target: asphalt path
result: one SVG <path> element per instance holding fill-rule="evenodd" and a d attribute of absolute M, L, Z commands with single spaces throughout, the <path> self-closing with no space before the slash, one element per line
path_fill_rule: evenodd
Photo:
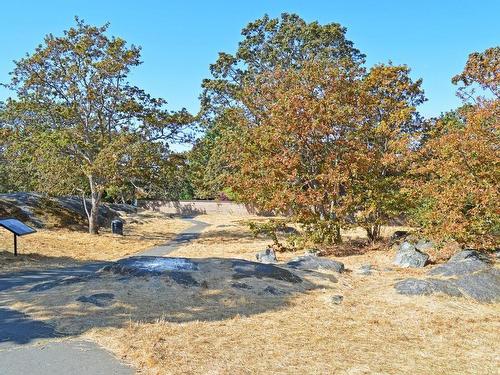
<path fill-rule="evenodd" d="M 6 302 L 15 300 L 15 295 L 21 287 L 24 292 L 35 292 L 75 282 L 87 277 L 93 277 L 96 271 L 110 262 L 95 262 L 80 266 L 0 274 L 0 375 L 36 374 L 41 375 L 65 375 L 69 374 L 82 375 L 129 375 L 135 373 L 135 369 L 121 362 L 109 352 L 94 343 L 58 333 L 53 327 L 46 323 L 32 319 L 24 313 L 5 307 Z M 210 224 L 190 218 L 184 218 L 191 226 L 163 245 L 158 246 L 136 255 L 149 256 L 166 256 L 178 248 L 199 237 L 201 232 Z"/>

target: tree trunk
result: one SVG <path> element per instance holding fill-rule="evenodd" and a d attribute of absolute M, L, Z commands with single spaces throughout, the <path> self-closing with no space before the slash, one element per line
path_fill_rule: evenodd
<path fill-rule="evenodd" d="M 368 238 L 372 243 L 376 241 L 380 238 L 380 232 L 381 228 L 380 224 L 374 224 L 374 225 L 366 227 L 365 229 L 367 233 Z"/>
<path fill-rule="evenodd" d="M 342 239 L 340 229 L 341 231 L 340 225 L 336 224 L 334 229 L 335 233 L 334 242 L 336 244 L 340 244 L 342 243 Z"/>
<path fill-rule="evenodd" d="M 99 232 L 99 226 L 98 219 L 100 200 L 100 195 L 99 193 L 95 194 L 93 192 L 91 199 L 91 208 L 89 218 L 89 233 L 92 234 L 98 234 Z"/>
<path fill-rule="evenodd" d="M 89 226 L 89 234 L 99 234 L 99 226 L 98 219 L 99 209 L 102 193 L 103 192 L 99 191 L 94 181 L 93 176 L 89 176 L 89 181 L 91 192 L 91 207 L 89 212 L 85 206 L 85 208 L 87 213 Z"/>

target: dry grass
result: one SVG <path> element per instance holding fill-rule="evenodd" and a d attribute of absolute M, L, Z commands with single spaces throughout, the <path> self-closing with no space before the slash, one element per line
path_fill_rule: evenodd
<path fill-rule="evenodd" d="M 496 374 L 499 365 L 498 350 L 498 334 L 499 330 L 498 311 L 494 306 L 485 306 L 466 301 L 451 300 L 443 297 L 413 298 L 395 295 L 392 291 L 390 278 L 363 283 L 352 282 L 352 288 L 344 292 L 345 301 L 342 305 L 331 307 L 323 302 L 324 295 L 320 291 L 296 298 L 285 308 L 248 317 L 236 317 L 219 321 L 201 321 L 177 324 L 164 321 L 152 324 L 134 323 L 123 329 L 95 330 L 90 336 L 137 366 L 146 374 L 291 374 L 371 374 L 375 373 L 394 374 Z"/>
<path fill-rule="evenodd" d="M 338 258 L 351 270 L 369 262 L 380 271 L 371 276 L 360 276 L 352 272 L 342 276 L 335 288 L 323 288 L 297 295 L 279 308 L 253 315 L 178 323 L 167 320 L 150 323 L 130 322 L 126 328 L 92 330 L 89 335 L 147 374 L 398 374 L 498 374 L 500 348 L 499 341 L 500 324 L 498 304 L 486 305 L 467 300 L 444 296 L 410 297 L 398 295 L 393 288 L 394 282 L 404 277 L 422 275 L 424 270 L 382 271 L 390 267 L 394 254 L 386 251 L 370 251 L 364 254 Z M 209 256 L 253 258 L 255 251 L 264 247 L 268 241 L 251 239 L 249 232 L 234 219 L 212 218 L 202 218 L 213 224 L 199 240 L 177 251 L 174 255 L 202 257 Z M 326 297 L 337 293 L 345 296 L 342 304 L 333 306 L 325 302 Z M 281 257 L 286 259 L 297 254 L 284 253 Z"/>
<path fill-rule="evenodd" d="M 216 285 L 208 289 L 196 288 L 192 289 L 148 279 L 134 280 L 119 289 L 116 279 L 108 276 L 85 286 L 85 291 L 79 283 L 71 287 L 62 298 L 57 288 L 49 291 L 45 302 L 36 299 L 11 301 L 17 308 L 54 324 L 63 331 L 77 333 L 84 332 L 84 336 L 96 341 L 139 369 L 140 373 L 151 374 L 497 374 L 500 363 L 500 304 L 480 304 L 470 300 L 438 295 L 423 297 L 401 296 L 394 291 L 393 284 L 401 278 L 422 275 L 428 270 L 395 270 L 390 266 L 394 255 L 391 251 L 373 250 L 362 254 L 335 258 L 344 262 L 352 271 L 369 262 L 378 270 L 371 276 L 362 276 L 352 272 L 344 273 L 336 284 L 319 284 L 309 291 L 303 290 L 286 297 L 252 297 L 240 291 L 223 290 Z M 241 225 L 239 218 L 205 215 L 198 218 L 212 224 L 199 238 L 171 255 L 194 257 L 231 257 L 253 259 L 255 252 L 264 248 L 270 242 L 265 239 L 253 239 L 249 231 Z M 115 289 L 118 301 L 110 310 L 90 307 L 83 310 L 72 302 L 78 293 L 108 292 Z M 341 305 L 331 305 L 325 301 L 334 293 L 345 296 Z M 283 253 L 280 260 L 285 260 L 297 254 Z"/>
<path fill-rule="evenodd" d="M 181 219 L 174 219 L 162 214 L 147 212 L 143 212 L 127 218 L 128 222 L 125 226 L 125 236 L 112 235 L 108 228 L 103 228 L 100 235 L 96 236 L 84 232 L 65 229 L 54 229 L 48 230 L 42 229 L 33 234 L 18 238 L 18 250 L 21 255 L 15 259 L 12 255 L 12 234 L 6 230 L 0 229 L 0 271 L 11 271 L 17 269 L 29 267 L 46 267 L 48 262 L 54 265 L 60 264 L 64 265 L 72 261 L 107 260 L 113 260 L 129 255 L 134 254 L 153 246 L 165 243 L 183 229 L 190 225 Z"/>

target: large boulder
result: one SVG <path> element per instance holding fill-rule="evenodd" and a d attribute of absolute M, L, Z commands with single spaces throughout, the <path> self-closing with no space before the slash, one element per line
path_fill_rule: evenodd
<path fill-rule="evenodd" d="M 334 271 L 340 273 L 344 272 L 345 268 L 343 263 L 333 260 L 326 258 L 319 257 L 314 255 L 303 255 L 305 256 L 300 256 L 293 259 L 286 264 L 288 267 L 303 270 L 325 270 Z"/>
<path fill-rule="evenodd" d="M 500 300 L 500 270 L 493 267 L 481 271 L 466 275 L 458 279 L 456 282 L 457 287 L 465 294 L 472 298 L 481 302 L 491 302 Z"/>
<path fill-rule="evenodd" d="M 259 262 L 268 264 L 277 263 L 277 261 L 276 254 L 274 250 L 270 248 L 267 248 L 267 249 L 256 254 L 256 258 Z"/>
<path fill-rule="evenodd" d="M 242 260 L 230 260 L 234 273 L 232 276 L 233 281 L 247 278 L 268 279 L 273 279 L 290 283 L 302 283 L 303 280 L 298 276 L 286 269 L 270 264 L 264 264 Z"/>
<path fill-rule="evenodd" d="M 80 228 L 87 225 L 87 217 L 82 198 L 77 196 L 70 196 L 50 197 L 34 193 L 16 192 L 18 193 L 0 194 L 0 216 L 14 217 L 20 220 L 39 228 L 48 226 L 49 227 Z M 102 203 L 99 208 L 98 219 L 99 226 L 109 226 L 112 220 L 120 217 L 119 212 L 106 203 Z M 119 207 L 121 212 L 131 212 L 135 210 L 135 207 L 127 205 L 114 205 L 115 209 Z M 86 203 L 89 208 L 91 204 L 88 199 Z"/>
<path fill-rule="evenodd" d="M 484 262 L 489 263 L 490 261 L 487 255 L 483 253 L 477 251 L 475 250 L 467 249 L 462 251 L 461 251 L 452 256 L 449 260 L 448 263 L 460 262 L 461 261 L 480 261 Z"/>
<path fill-rule="evenodd" d="M 422 268 L 426 265 L 429 259 L 429 255 L 420 251 L 416 249 L 415 245 L 408 242 L 403 242 L 400 246 L 395 258 L 394 264 L 400 267 Z"/>

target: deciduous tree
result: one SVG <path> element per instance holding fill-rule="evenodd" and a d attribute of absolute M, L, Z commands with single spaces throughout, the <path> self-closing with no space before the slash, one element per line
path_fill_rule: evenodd
<path fill-rule="evenodd" d="M 7 103 L 11 128 L 18 134 L 17 140 L 32 143 L 35 159 L 30 159 L 35 163 L 39 187 L 59 193 L 75 187 L 90 194 L 92 206 L 88 208 L 89 233 L 98 233 L 98 209 L 106 189 L 128 181 L 159 173 L 161 160 L 168 151 L 168 143 L 180 135 L 182 127 L 192 119 L 185 110 L 175 113 L 165 110 L 165 100 L 153 98 L 141 89 L 130 84 L 127 80 L 130 69 L 140 64 L 140 48 L 133 45 L 128 47 L 124 39 L 106 36 L 108 25 L 97 27 L 86 24 L 77 18 L 75 27 L 70 28 L 60 37 L 49 34 L 33 53 L 16 62 L 9 87 L 16 92 L 17 98 Z M 86 186 L 79 183 L 83 178 L 86 182 Z"/>
<path fill-rule="evenodd" d="M 401 209 L 399 179 L 403 172 L 402 157 L 407 152 L 415 126 L 415 107 L 423 98 L 419 81 L 413 82 L 409 77 L 408 67 L 377 66 L 368 72 L 351 62 L 335 63 L 318 61 L 306 63 L 299 70 L 277 68 L 272 72 L 263 73 L 241 91 L 241 108 L 231 110 L 233 122 L 239 126 L 228 129 L 219 149 L 230 172 L 225 180 L 243 201 L 254 204 L 261 209 L 293 215 L 312 234 L 324 242 L 340 242 L 340 228 L 356 224 L 365 226 L 372 239 L 378 238 L 380 226 Z"/>
<path fill-rule="evenodd" d="M 457 94 L 465 100 L 463 107 L 434 121 L 424 135 L 424 142 L 412 169 L 413 195 L 421 200 L 416 213 L 417 221 L 428 236 L 441 240 L 453 239 L 464 245 L 479 247 L 489 247 L 498 246 L 498 237 L 500 233 L 500 213 L 498 203 L 500 199 L 500 141 L 499 134 L 500 102 L 499 98 L 500 66 L 500 48 L 494 47 L 480 53 L 471 53 L 463 72 L 453 78 L 453 83 L 461 85 Z"/>
<path fill-rule="evenodd" d="M 295 14 L 284 13 L 278 18 L 271 18 L 266 15 L 248 24 L 241 32 L 243 39 L 239 44 L 235 54 L 221 52 L 216 62 L 210 66 L 212 78 L 203 80 L 202 87 L 200 121 L 204 128 L 206 135 L 197 144 L 191 157 L 196 185 L 200 195 L 215 197 L 222 189 L 221 176 L 230 172 L 227 165 L 219 156 L 223 152 L 219 148 L 226 132 L 231 131 L 232 124 L 228 120 L 233 115 L 227 111 L 245 107 L 241 100 L 241 92 L 245 86 L 250 86 L 260 75 L 280 69 L 289 70 L 299 70 L 307 62 L 318 61 L 348 63 L 343 65 L 355 68 L 364 62 L 364 57 L 346 37 L 346 29 L 336 22 L 323 25 L 317 22 L 307 22 Z"/>

